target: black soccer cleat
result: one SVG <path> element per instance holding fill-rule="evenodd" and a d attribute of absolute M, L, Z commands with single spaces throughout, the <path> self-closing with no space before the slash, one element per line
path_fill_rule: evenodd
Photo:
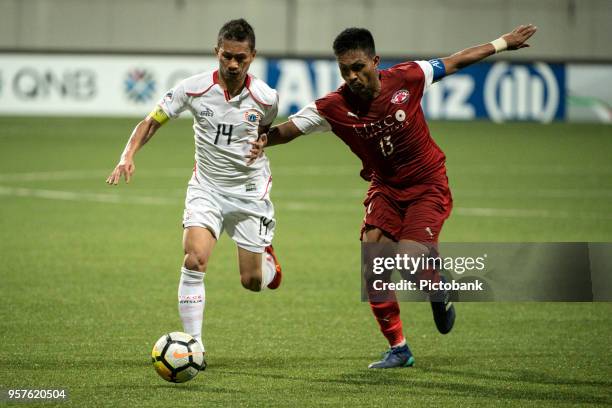
<path fill-rule="evenodd" d="M 430 294 L 430 300 L 434 321 L 438 330 L 442 334 L 446 334 L 450 332 L 454 325 L 456 315 L 454 306 L 450 298 L 450 292 L 445 290 L 441 290 Z M 441 275 L 440 279 L 442 282 L 446 282 L 445 278 Z"/>

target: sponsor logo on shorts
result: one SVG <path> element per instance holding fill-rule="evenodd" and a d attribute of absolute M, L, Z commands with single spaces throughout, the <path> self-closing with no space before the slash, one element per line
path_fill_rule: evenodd
<path fill-rule="evenodd" d="M 245 187 L 246 192 L 252 192 L 257 190 L 256 185 L 253 183 L 248 183 L 250 184 L 246 184 Z"/>
<path fill-rule="evenodd" d="M 391 103 L 396 104 L 401 104 L 407 101 L 410 95 L 408 90 L 404 89 L 401 90 L 397 91 L 396 91 L 392 97 L 391 99 Z"/>

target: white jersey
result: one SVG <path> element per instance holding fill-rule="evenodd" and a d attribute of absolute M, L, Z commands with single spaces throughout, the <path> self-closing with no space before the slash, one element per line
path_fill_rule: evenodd
<path fill-rule="evenodd" d="M 195 158 L 196 164 L 192 181 L 208 186 L 225 195 L 246 198 L 268 198 L 271 180 L 271 175 L 268 158 L 264 155 L 247 167 L 245 157 L 252 147 L 248 142 L 258 139 L 258 127 L 270 125 L 277 115 L 278 105 L 278 93 L 262 81 L 250 75 L 247 76 L 246 83 L 241 93 L 230 99 L 226 91 L 218 83 L 218 71 L 209 71 L 183 80 L 160 100 L 159 105 L 170 118 L 176 118 L 184 110 L 189 110 L 194 118 Z"/>

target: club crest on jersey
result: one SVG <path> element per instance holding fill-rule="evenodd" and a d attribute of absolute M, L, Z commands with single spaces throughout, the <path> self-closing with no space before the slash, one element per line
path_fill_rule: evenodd
<path fill-rule="evenodd" d="M 173 97 L 173 91 L 170 91 L 165 94 L 164 99 L 167 101 L 171 101 Z"/>
<path fill-rule="evenodd" d="M 401 90 L 397 91 L 396 91 L 392 97 L 391 99 L 391 103 L 396 104 L 401 104 L 407 101 L 410 95 L 408 90 L 404 89 Z"/>
<path fill-rule="evenodd" d="M 250 110 L 246 112 L 245 113 L 245 120 L 251 123 L 256 123 L 260 121 L 261 120 L 261 116 L 260 113 L 254 110 Z"/>

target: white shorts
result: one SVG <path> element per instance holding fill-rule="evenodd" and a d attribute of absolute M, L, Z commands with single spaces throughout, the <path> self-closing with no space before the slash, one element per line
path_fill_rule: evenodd
<path fill-rule="evenodd" d="M 272 202 L 268 199 L 244 199 L 223 195 L 207 186 L 190 182 L 187 190 L 183 220 L 183 228 L 196 226 L 209 229 L 218 240 L 224 229 L 236 243 L 239 247 L 255 253 L 263 253 L 266 247 L 271 245 L 275 229 L 274 208 Z"/>

